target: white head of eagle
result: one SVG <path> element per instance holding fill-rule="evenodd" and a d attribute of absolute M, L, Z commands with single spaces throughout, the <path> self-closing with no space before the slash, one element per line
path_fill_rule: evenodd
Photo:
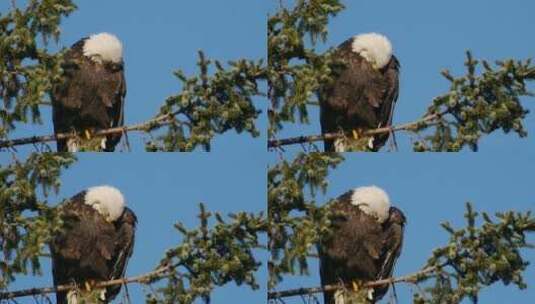
<path fill-rule="evenodd" d="M 392 46 L 389 40 L 383 35 L 376 33 L 367 33 L 363 34 L 360 34 L 353 37 L 352 48 L 353 52 L 357 53 L 361 56 L 372 65 L 375 69 L 380 69 L 387 65 L 390 61 L 392 56 L 393 51 Z"/>
<path fill-rule="evenodd" d="M 98 212 L 105 217 L 108 222 L 113 222 L 117 220 L 123 213 L 125 206 L 125 200 L 123 194 L 117 189 L 113 187 L 104 185 L 89 188 L 86 193 L 84 199 L 84 203 L 90 206 Z"/>
<path fill-rule="evenodd" d="M 83 48 L 83 55 L 90 58 L 94 61 L 100 63 L 104 62 L 121 63 L 123 59 L 123 48 L 122 44 L 118 38 L 114 35 L 109 33 L 100 33 L 91 35 L 85 42 Z"/>
<path fill-rule="evenodd" d="M 386 192 L 382 189 L 376 186 L 367 186 L 365 187 L 359 187 L 354 189 L 351 198 L 351 204 L 359 207 L 360 210 L 367 214 L 376 218 L 379 223 L 382 223 L 388 219 L 389 215 L 390 206 L 391 206 L 390 200 Z"/>

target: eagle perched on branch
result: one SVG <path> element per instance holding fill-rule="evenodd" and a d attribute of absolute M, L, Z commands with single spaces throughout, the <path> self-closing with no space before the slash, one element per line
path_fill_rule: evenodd
<path fill-rule="evenodd" d="M 66 292 L 56 292 L 57 304 L 96 303 L 95 298 L 97 298 L 99 303 L 107 303 L 114 299 L 120 291 L 122 285 L 115 285 L 99 290 L 91 288 L 98 282 L 107 281 L 124 277 L 128 261 L 133 252 L 137 219 L 133 211 L 126 207 L 124 197 L 118 189 L 108 186 L 97 186 L 77 194 L 60 206 L 62 213 L 64 225 L 62 232 L 56 235 L 50 245 L 54 286 L 76 284 L 79 289 Z"/>
<path fill-rule="evenodd" d="M 113 151 L 120 140 L 121 133 L 110 134 L 102 138 L 92 138 L 93 133 L 100 130 L 116 127 L 123 126 L 124 122 L 124 104 L 126 92 L 126 83 L 124 74 L 123 51 L 122 44 L 116 36 L 108 33 L 101 33 L 79 40 L 65 54 L 65 61 L 62 67 L 64 71 L 64 81 L 53 88 L 51 96 L 53 111 L 54 134 L 67 133 L 76 133 L 74 138 L 57 140 L 57 152 L 76 152 L 80 150 L 105 151 Z"/>
<path fill-rule="evenodd" d="M 399 62 L 392 52 L 392 46 L 390 42 L 385 36 L 375 33 L 368 33 L 355 36 L 342 43 L 334 53 L 335 57 L 343 60 L 344 66 L 334 77 L 333 81 L 321 89 L 319 94 L 320 110 L 320 118 L 322 134 L 344 132 L 349 137 L 324 140 L 325 152 L 347 152 L 353 150 L 359 150 L 378 151 L 386 142 L 389 137 L 388 133 L 366 137 L 361 134 L 367 130 L 391 126 L 393 114 L 399 91 Z"/>
<path fill-rule="evenodd" d="M 318 245 L 318 249 L 320 260 L 320 274 L 322 286 L 342 284 L 347 287 L 336 291 L 324 292 L 324 304 L 351 304 L 357 292 L 363 292 L 351 289 L 370 281 L 374 281 L 391 277 L 395 263 L 401 252 L 406 219 L 401 210 L 391 206 L 389 198 L 385 191 L 375 186 L 357 188 L 340 196 L 332 205 L 328 206 L 335 214 L 332 225 L 332 234 L 326 239 L 322 239 Z M 370 303 L 374 303 L 382 298 L 388 290 L 388 285 L 366 290 L 366 298 Z"/>

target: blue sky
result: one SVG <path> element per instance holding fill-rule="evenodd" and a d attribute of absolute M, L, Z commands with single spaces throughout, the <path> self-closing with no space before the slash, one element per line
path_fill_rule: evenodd
<path fill-rule="evenodd" d="M 155 158 L 154 154 L 144 153 L 118 154 L 109 155 L 84 153 L 79 155 L 79 161 L 62 175 L 62 186 L 59 195 L 49 197 L 49 203 L 54 204 L 92 186 L 106 184 L 115 186 L 123 192 L 129 206 L 137 215 L 139 220 L 133 257 L 128 266 L 127 275 L 131 276 L 145 273 L 154 269 L 164 255 L 165 250 L 180 243 L 180 236 L 172 226 L 179 220 L 189 228 L 198 227 L 198 204 L 203 201 L 209 211 L 217 211 L 224 215 L 233 212 L 243 211 L 256 212 L 265 210 L 265 160 L 262 156 L 213 153 L 161 153 Z M 254 291 L 248 288 L 230 285 L 217 289 L 213 295 L 213 303 L 231 303 L 226 301 L 239 293 L 243 303 L 260 303 L 265 300 L 266 269 L 262 267 L 258 274 L 258 281 L 262 289 Z M 15 283 L 10 286 L 12 290 L 24 288 L 51 286 L 52 282 L 49 259 L 43 259 L 43 277 L 19 277 Z M 129 290 L 133 303 L 144 303 L 144 294 L 140 285 L 130 285 Z M 10 154 L 0 152 L 0 166 L 10 161 Z M 267 256 L 263 253 L 257 253 L 258 259 L 262 261 L 264 266 Z M 31 298 L 21 298 L 19 303 L 34 303 Z"/>
<path fill-rule="evenodd" d="M 493 153 L 430 153 L 426 154 L 406 153 L 345 153 L 346 161 L 330 174 L 328 191 L 325 196 L 319 194 L 316 201 L 323 203 L 357 186 L 377 185 L 387 191 L 393 204 L 403 211 L 408 220 L 402 253 L 397 263 L 394 275 L 398 276 L 415 272 L 423 266 L 434 248 L 445 245 L 449 237 L 446 231 L 441 228 L 440 223 L 448 221 L 456 228 L 465 226 L 464 214 L 466 201 L 471 201 L 477 211 L 484 211 L 492 215 L 496 212 L 509 210 L 526 211 L 535 209 L 535 191 L 532 180 L 532 173 L 535 169 L 535 157 L 532 153 L 522 152 L 511 157 Z M 524 251 L 524 257 L 531 263 L 524 275 L 529 288 L 521 292 L 513 286 L 503 287 L 501 283 L 481 292 L 480 303 L 527 303 L 535 297 L 535 256 L 533 250 Z M 310 276 L 288 276 L 276 289 L 281 290 L 302 287 L 315 287 L 320 285 L 318 265 L 316 259 L 310 259 Z M 408 285 L 398 285 L 396 288 L 400 303 L 411 303 L 412 293 Z M 304 303 L 297 297 L 284 299 L 286 304 L 295 304 Z M 528 240 L 535 245 L 535 235 L 531 235 Z M 389 303 L 387 297 L 380 303 Z M 270 161 L 276 161 L 274 154 Z"/>
<path fill-rule="evenodd" d="M 465 50 L 471 50 L 475 58 L 493 61 L 508 58 L 526 59 L 535 55 L 535 41 L 532 33 L 535 23 L 532 13 L 535 9 L 535 2 L 522 0 L 502 1 L 497 0 L 449 1 L 428 1 L 424 0 L 398 1 L 378 0 L 374 1 L 342 1 L 347 8 L 329 23 L 329 37 L 325 44 L 320 44 L 317 49 L 323 51 L 330 47 L 334 47 L 355 34 L 369 32 L 377 32 L 385 34 L 392 42 L 395 54 L 401 62 L 400 93 L 394 117 L 394 124 L 413 121 L 422 116 L 433 98 L 447 92 L 449 88 L 449 82 L 439 74 L 442 69 L 449 69 L 453 75 L 464 75 Z M 535 145 L 531 139 L 520 139 L 513 134 L 506 136 L 500 131 L 481 140 L 480 150 L 489 151 L 511 152 L 520 149 L 534 149 Z M 289 125 L 277 136 L 281 138 L 300 135 L 320 134 L 319 115 L 318 109 L 310 109 L 310 125 Z M 400 152 L 412 150 L 411 138 L 406 133 L 400 133 L 397 137 Z M 526 119 L 527 132 L 535 133 L 535 121 L 531 112 Z M 535 109 L 532 98 L 523 102 L 533 113 Z M 302 149 L 299 144 L 286 150 Z"/>
<path fill-rule="evenodd" d="M 180 82 L 171 74 L 180 67 L 187 75 L 197 75 L 198 50 L 203 50 L 207 58 L 219 60 L 224 63 L 241 58 L 256 59 L 266 58 L 266 23 L 267 1 L 259 0 L 242 0 L 224 1 L 210 0 L 188 1 L 159 1 L 155 4 L 144 1 L 114 1 L 96 0 L 94 1 L 74 1 L 79 9 L 65 19 L 61 25 L 62 34 L 58 45 L 50 42 L 50 50 L 56 50 L 62 47 L 68 47 L 81 38 L 91 34 L 105 31 L 116 34 L 123 41 L 127 86 L 127 93 L 125 111 L 125 124 L 133 124 L 145 121 L 155 116 L 167 97 L 180 91 Z M 258 151 L 265 150 L 265 110 L 257 123 L 262 136 L 254 139 L 247 135 L 238 135 L 233 131 L 216 138 L 211 149 L 215 151 L 236 151 L 237 147 Z M 24 125 L 11 135 L 12 138 L 38 134 L 44 135 L 53 133 L 50 109 L 43 109 L 43 125 Z M 138 133 L 133 133 L 129 135 L 132 151 L 143 151 L 145 137 Z M 0 1 L 0 11 L 4 13 L 12 1 Z M 265 109 L 267 104 L 261 99 L 256 99 L 258 108 Z M 22 6 L 26 1 L 18 0 L 17 5 Z M 32 149 L 31 146 L 20 149 Z"/>
<path fill-rule="evenodd" d="M 64 173 L 61 194 L 49 198 L 52 203 L 68 197 L 89 186 L 111 184 L 121 189 L 140 219 L 135 253 L 128 269 L 129 276 L 150 271 L 158 263 L 164 250 L 181 240 L 171 227 L 179 219 L 189 227 L 197 226 L 198 201 L 205 202 L 210 210 L 226 213 L 245 209 L 252 211 L 265 210 L 266 158 L 273 163 L 278 156 L 266 152 L 265 135 L 266 118 L 262 115 L 258 125 L 263 135 L 258 139 L 232 133 L 216 138 L 212 153 L 178 154 L 79 155 L 80 161 Z M 179 91 L 179 83 L 172 75 L 173 70 L 181 68 L 189 75 L 196 73 L 197 50 L 203 49 L 208 57 L 224 61 L 239 58 L 265 58 L 266 12 L 276 6 L 277 1 L 254 0 L 212 1 L 159 1 L 157 6 L 144 1 L 78 1 L 79 9 L 63 22 L 60 43 L 50 48 L 67 47 L 82 37 L 95 32 L 108 31 L 117 34 L 125 45 L 126 76 L 128 83 L 126 124 L 138 123 L 154 116 L 166 97 Z M 406 274 L 419 268 L 429 256 L 432 249 L 447 242 L 447 235 L 438 225 L 447 219 L 455 225 L 463 225 L 464 202 L 471 200 L 477 209 L 491 212 L 508 209 L 529 210 L 535 206 L 535 189 L 531 183 L 535 160 L 531 152 L 535 147 L 532 138 L 522 139 L 497 133 L 483 139 L 479 154 L 354 154 L 329 176 L 330 188 L 318 201 L 326 201 L 356 186 L 374 184 L 386 189 L 394 202 L 409 218 L 404 249 L 395 274 Z M 374 1 L 346 1 L 347 9 L 331 22 L 329 40 L 318 49 L 335 46 L 354 34 L 373 31 L 384 33 L 392 40 L 395 52 L 402 64 L 401 93 L 394 119 L 397 123 L 411 121 L 421 116 L 432 98 L 448 90 L 448 82 L 440 76 L 440 70 L 447 68 L 455 75 L 464 74 L 464 51 L 471 48 L 475 57 L 492 60 L 512 57 L 527 58 L 535 53 L 535 41 L 531 38 L 535 22 L 531 15 L 535 8 L 535 3 L 519 0 L 505 2 L 496 0 L 450 1 L 446 3 L 417 0 L 401 2 L 378 0 Z M 232 286 L 215 291 L 213 303 L 247 303 L 265 303 L 265 290 L 254 292 Z M 521 292 L 511 287 L 499 287 L 482 293 L 481 303 L 524 303 L 535 296 L 533 289 Z M 287 278 L 279 287 L 283 289 L 319 285 L 317 266 L 312 262 L 310 277 Z M 319 133 L 318 112 L 311 111 L 311 126 L 297 125 L 287 127 L 279 137 Z M 23 126 L 14 133 L 14 137 L 51 133 L 50 112 L 44 110 L 44 126 Z M 11 288 L 50 285 L 49 267 L 45 261 L 43 278 L 21 278 Z M 134 152 L 142 151 L 144 138 L 132 133 L 130 139 Z M 398 141 L 401 152 L 411 150 L 410 137 L 400 133 Z M 534 119 L 531 113 L 525 120 L 531 135 L 535 130 Z M 142 299 L 142 290 L 132 285 L 130 289 L 134 299 Z M 410 289 L 399 286 L 400 299 L 409 299 Z M 526 275 L 529 286 L 535 285 L 533 265 Z M 5 164 L 10 155 L 0 152 L 0 164 Z M 291 158 L 300 146 L 289 148 L 286 157 Z M 10 1 L 1 1 L 0 11 L 5 11 Z M 256 103 L 265 110 L 265 102 L 259 99 Z M 303 303 L 298 297 L 286 303 Z M 267 275 L 264 268 L 258 275 L 264 279 Z M 25 147 L 18 150 L 25 152 L 33 147 Z M 34 303 L 27 299 L 19 303 Z"/>

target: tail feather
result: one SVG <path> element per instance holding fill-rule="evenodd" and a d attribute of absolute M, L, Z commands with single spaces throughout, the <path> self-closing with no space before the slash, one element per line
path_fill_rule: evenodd
<path fill-rule="evenodd" d="M 337 290 L 334 294 L 334 304 L 345 304 L 345 291 L 343 290 Z"/>
<path fill-rule="evenodd" d="M 76 290 L 72 290 L 68 292 L 66 297 L 67 299 L 67 304 L 78 304 L 78 297 L 79 299 L 78 291 Z"/>
<path fill-rule="evenodd" d="M 373 293 L 373 289 L 366 289 L 364 290 L 360 290 L 355 292 L 348 290 L 337 290 L 334 294 L 331 303 L 325 303 L 328 304 L 370 304 L 375 303 Z"/>
<path fill-rule="evenodd" d="M 105 304 L 109 302 L 106 299 L 106 289 L 94 289 L 90 291 L 73 290 L 69 291 L 66 296 L 66 302 L 61 303 L 71 304 L 94 303 Z"/>

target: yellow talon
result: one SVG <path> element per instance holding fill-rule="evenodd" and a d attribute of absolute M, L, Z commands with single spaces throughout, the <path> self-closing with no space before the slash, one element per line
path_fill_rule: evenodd
<path fill-rule="evenodd" d="M 354 291 L 357 292 L 360 290 L 360 284 L 355 281 L 352 281 L 352 286 Z"/>
<path fill-rule="evenodd" d="M 87 280 L 85 283 L 85 287 L 87 291 L 91 291 L 92 287 L 91 289 L 91 285 Z"/>
<path fill-rule="evenodd" d="M 358 130 L 354 129 L 353 131 L 352 129 L 352 134 L 354 139 L 357 140 L 361 137 L 361 133 L 360 130 Z"/>
<path fill-rule="evenodd" d="M 92 135 L 91 137 L 91 133 L 87 128 L 85 131 L 85 135 L 87 140 L 91 139 Z"/>

